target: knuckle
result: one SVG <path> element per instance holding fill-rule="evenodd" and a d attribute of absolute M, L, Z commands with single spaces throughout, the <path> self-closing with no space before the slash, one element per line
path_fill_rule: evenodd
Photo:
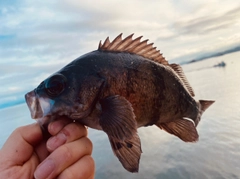
<path fill-rule="evenodd" d="M 61 130 L 67 125 L 71 122 L 71 120 L 64 118 L 60 118 L 50 123 L 48 126 L 49 131 L 53 133 L 53 135 L 54 135 L 60 131 Z"/>
<path fill-rule="evenodd" d="M 22 126 L 17 128 L 12 132 L 11 136 L 17 136 L 22 135 L 23 132 L 24 134 L 25 129 L 26 131 L 25 126 Z"/>
<path fill-rule="evenodd" d="M 93 145 L 90 139 L 86 137 L 82 138 L 83 141 L 84 139 L 84 143 L 85 145 L 84 146 L 87 153 L 90 154 L 92 153 Z"/>
<path fill-rule="evenodd" d="M 75 123 L 71 123 L 69 124 L 63 128 L 61 132 L 65 135 L 71 140 L 72 140 L 76 138 L 80 138 L 86 136 L 87 136 L 87 131 L 85 127 L 81 124 Z"/>
<path fill-rule="evenodd" d="M 73 131 L 69 130 L 69 128 L 65 127 L 64 127 L 61 132 L 68 138 L 69 138 L 69 137 Z"/>
<path fill-rule="evenodd" d="M 69 168 L 65 169 L 64 172 L 56 179 L 72 179 L 76 178 L 76 174 L 75 176 L 74 171 Z"/>
<path fill-rule="evenodd" d="M 24 129 L 24 127 L 22 126 L 17 128 L 13 131 L 13 134 L 17 134 L 21 133 Z"/>
<path fill-rule="evenodd" d="M 77 122 L 73 123 L 71 123 L 72 125 L 71 124 L 72 130 L 80 132 L 78 131 L 80 131 L 81 136 L 86 136 L 87 135 L 87 131 L 85 127 L 86 126 L 84 126 L 81 124 Z"/>
<path fill-rule="evenodd" d="M 90 155 L 86 155 L 85 158 L 86 162 L 87 161 L 89 167 L 93 172 L 95 169 L 95 164 L 94 160 Z"/>
<path fill-rule="evenodd" d="M 78 130 L 81 130 L 82 134 L 82 136 L 87 136 L 87 130 L 85 126 L 79 123 L 76 123 L 76 128 L 77 126 Z"/>
<path fill-rule="evenodd" d="M 62 157 L 67 160 L 70 160 L 73 156 L 72 155 L 72 151 L 69 147 L 68 145 L 64 145 L 61 147 L 62 153 Z"/>
<path fill-rule="evenodd" d="M 85 166 L 86 166 L 88 167 L 84 169 L 86 170 L 81 172 L 85 174 L 82 175 L 85 176 L 84 178 L 89 177 L 93 175 L 94 175 L 95 169 L 95 163 L 93 159 L 90 155 L 87 155 L 83 157 L 82 160 L 82 164 L 83 162 Z M 82 178 L 84 177 L 80 177 Z"/>

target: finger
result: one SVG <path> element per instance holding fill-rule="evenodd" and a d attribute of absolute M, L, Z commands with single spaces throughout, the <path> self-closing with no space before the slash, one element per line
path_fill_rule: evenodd
<path fill-rule="evenodd" d="M 70 166 L 81 158 L 86 155 L 90 155 L 92 151 L 92 144 L 90 140 L 86 137 L 83 137 L 78 140 L 68 143 L 65 144 L 61 146 L 52 152 L 47 159 L 44 160 L 37 168 L 34 175 L 36 179 L 39 179 L 54 178 L 59 175 L 62 171 Z"/>
<path fill-rule="evenodd" d="M 71 123 L 67 125 L 56 135 L 51 137 L 47 142 L 47 149 L 51 152 L 57 148 L 65 143 L 71 142 L 80 138 L 87 135 L 87 132 L 86 127 L 79 123 Z"/>
<path fill-rule="evenodd" d="M 21 174 L 21 176 L 15 178 L 29 178 L 31 175 L 31 178 L 33 178 L 33 174 L 35 170 L 39 164 L 40 163 L 38 159 L 38 157 L 36 153 L 31 154 L 33 155 L 20 167 L 19 165 L 19 172 L 20 170 L 25 172 L 20 172 Z"/>
<path fill-rule="evenodd" d="M 64 127 L 65 126 L 73 121 L 65 116 L 61 116 L 59 119 L 50 123 L 49 122 L 48 129 L 48 130 L 51 135 L 55 135 L 61 131 Z"/>
<path fill-rule="evenodd" d="M 0 153 L 4 154 L 3 158 L 1 155 L 1 159 L 5 158 L 9 161 L 8 162 L 12 161 L 12 164 L 21 165 L 30 158 L 34 149 L 33 150 L 33 146 L 36 146 L 42 139 L 42 133 L 39 124 L 35 123 L 33 124 L 28 125 L 15 129 L 13 132 L 9 137 L 3 146 Z M 9 165 L 11 165 L 10 162 Z M 3 161 L 2 159 L 1 162 Z"/>
<path fill-rule="evenodd" d="M 44 140 L 36 146 L 34 150 L 35 150 L 36 155 L 37 154 L 39 161 L 39 163 L 43 161 L 45 159 L 46 159 L 49 154 L 49 150 L 48 152 L 46 145 L 46 141 Z"/>
<path fill-rule="evenodd" d="M 89 178 L 93 179 L 94 177 L 95 170 L 95 166 L 93 158 L 89 155 L 87 155 L 83 157 L 75 163 L 66 169 L 59 175 L 57 179 L 71 179 L 75 178 L 80 179 L 85 179 Z"/>

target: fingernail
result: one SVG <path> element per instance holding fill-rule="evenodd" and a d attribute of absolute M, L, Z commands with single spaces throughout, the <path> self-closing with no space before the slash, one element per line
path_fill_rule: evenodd
<path fill-rule="evenodd" d="M 67 138 L 65 134 L 61 133 L 58 134 L 58 135 L 51 138 L 47 141 L 47 148 L 51 150 L 52 151 L 54 150 L 63 144 L 67 141 Z"/>
<path fill-rule="evenodd" d="M 37 179 L 45 179 L 54 171 L 55 165 L 53 161 L 54 160 L 48 159 L 41 164 L 39 165 L 41 166 L 38 166 L 34 174 L 34 177 Z"/>

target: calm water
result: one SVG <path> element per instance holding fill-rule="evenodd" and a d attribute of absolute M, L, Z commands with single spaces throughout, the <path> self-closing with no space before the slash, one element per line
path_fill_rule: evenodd
<path fill-rule="evenodd" d="M 128 179 L 136 179 L 138 178 L 145 179 L 153 178 L 160 179 L 235 179 L 240 178 L 240 70 L 240 53 L 235 53 L 221 57 L 215 58 L 183 66 L 187 76 L 196 94 L 196 99 L 214 99 L 216 101 L 204 114 L 198 128 L 200 138 L 197 143 L 184 143 L 177 138 L 168 134 L 156 127 L 139 128 L 139 134 L 141 139 L 143 152 L 140 163 L 140 171 L 136 174 L 129 173 L 123 169 L 117 158 L 112 153 L 106 134 L 100 131 L 89 129 L 89 136 L 93 143 L 94 147 L 93 156 L 96 163 L 96 179 L 106 179 L 111 178 Z M 1 122 L 0 129 L 1 133 L 0 140 L 0 147 L 8 136 L 16 127 L 33 122 L 30 118 L 30 115 L 26 105 L 22 105 L 0 110 Z M 212 68 L 213 65 L 223 60 L 228 64 L 225 68 Z"/>

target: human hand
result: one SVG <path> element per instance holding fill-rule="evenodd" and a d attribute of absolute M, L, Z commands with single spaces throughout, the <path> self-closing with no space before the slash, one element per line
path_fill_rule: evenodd
<path fill-rule="evenodd" d="M 92 148 L 91 141 L 86 137 L 87 131 L 83 125 L 76 123 L 71 123 L 70 119 L 62 118 L 49 124 L 48 131 L 53 136 L 46 141 L 43 139 L 42 132 L 39 125 L 36 123 L 18 128 L 12 133 L 0 151 L 0 178 L 19 178 L 30 179 L 34 178 L 39 179 L 51 179 L 55 178 L 59 179 L 64 178 L 87 178 L 91 179 L 94 178 L 94 162 L 91 156 Z"/>

